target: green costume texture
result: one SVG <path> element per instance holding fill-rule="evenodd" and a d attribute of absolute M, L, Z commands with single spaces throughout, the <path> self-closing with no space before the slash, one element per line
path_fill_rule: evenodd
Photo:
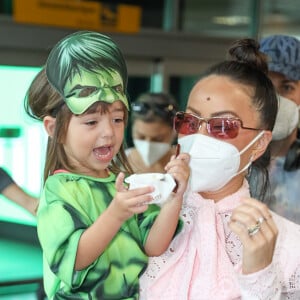
<path fill-rule="evenodd" d="M 37 214 L 38 224 L 37 229 L 44 256 L 44 283 L 46 292 L 49 299 L 99 299 L 103 300 L 110 299 L 138 299 L 139 277 L 146 267 L 148 259 L 143 249 L 148 233 L 159 211 L 159 207 L 155 205 L 150 205 L 148 210 L 144 214 L 136 215 L 126 221 L 101 256 L 85 269 L 78 271 L 74 270 L 77 247 L 81 235 L 99 216 L 109 205 L 115 194 L 115 175 L 111 173 L 108 178 L 97 178 L 65 172 L 61 172 L 47 178 Z"/>

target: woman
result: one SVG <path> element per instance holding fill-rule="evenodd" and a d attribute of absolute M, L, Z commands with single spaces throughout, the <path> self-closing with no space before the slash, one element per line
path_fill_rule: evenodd
<path fill-rule="evenodd" d="M 131 106 L 132 135 L 134 144 L 134 147 L 127 149 L 126 153 L 129 161 L 133 169 L 136 173 L 150 173 L 152 172 L 165 173 L 165 166 L 170 161 L 171 156 L 175 154 L 175 149 L 172 144 L 176 136 L 176 134 L 173 128 L 173 121 L 177 108 L 177 103 L 171 96 L 165 93 L 145 93 L 140 95 L 136 101 Z"/>
<path fill-rule="evenodd" d="M 267 206 L 261 202 L 252 198 L 249 188 L 247 174 L 260 175 L 261 199 L 263 199 L 268 186 L 266 169 L 270 159 L 268 147 L 270 141 L 277 111 L 277 97 L 273 86 L 267 75 L 267 63 L 259 51 L 259 46 L 254 40 L 246 39 L 237 42 L 229 51 L 230 59 L 214 66 L 195 84 L 189 96 L 186 111 L 177 113 L 174 123 L 178 133 L 182 151 L 189 152 L 191 156 L 190 164 L 191 168 L 190 189 L 186 196 L 181 213 L 184 224 L 183 230 L 175 238 L 168 249 L 163 255 L 151 259 L 148 267 L 141 280 L 141 299 L 196 300 L 206 299 L 300 299 L 300 227 L 268 210 Z"/>

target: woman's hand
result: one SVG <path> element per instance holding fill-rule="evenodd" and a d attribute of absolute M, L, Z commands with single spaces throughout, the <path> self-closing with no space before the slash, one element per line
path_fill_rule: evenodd
<path fill-rule="evenodd" d="M 190 176 L 190 171 L 189 162 L 190 158 L 189 154 L 185 153 L 180 153 L 176 158 L 174 154 L 171 158 L 171 159 L 165 168 L 166 172 L 173 176 L 177 184 L 176 192 L 176 196 L 181 197 L 182 197 L 187 188 L 189 176 Z"/>
<path fill-rule="evenodd" d="M 111 214 L 123 223 L 125 221 L 129 218 L 136 213 L 141 213 L 148 209 L 148 203 L 153 200 L 151 194 L 154 190 L 154 187 L 149 186 L 147 187 L 140 188 L 129 190 L 127 188 L 124 184 L 125 175 L 121 172 L 117 177 L 115 186 L 117 191 L 108 209 L 109 209 Z"/>
<path fill-rule="evenodd" d="M 229 225 L 230 229 L 239 237 L 243 245 L 243 255 L 242 270 L 243 274 L 248 274 L 256 272 L 265 268 L 272 262 L 278 231 L 271 214 L 266 205 L 252 198 L 243 199 L 243 203 L 233 211 Z"/>

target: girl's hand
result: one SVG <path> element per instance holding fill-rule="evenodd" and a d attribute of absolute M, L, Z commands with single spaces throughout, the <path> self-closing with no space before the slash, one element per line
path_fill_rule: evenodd
<path fill-rule="evenodd" d="M 190 169 L 189 165 L 190 155 L 186 153 L 180 153 L 176 158 L 174 154 L 171 158 L 171 159 L 165 168 L 166 172 L 173 176 L 177 184 L 177 187 L 176 196 L 181 197 L 182 197 L 187 188 L 189 176 L 190 176 Z"/>
<path fill-rule="evenodd" d="M 266 205 L 252 198 L 243 199 L 243 204 L 238 207 L 233 211 L 229 225 L 230 229 L 239 237 L 243 245 L 243 257 L 242 268 L 243 274 L 248 274 L 256 272 L 268 266 L 272 261 L 275 246 L 278 233 L 278 230 L 273 220 L 270 212 Z"/>
<path fill-rule="evenodd" d="M 121 172 L 117 177 L 115 186 L 117 191 L 109 207 L 111 214 L 123 223 L 125 221 L 133 215 L 137 213 L 141 213 L 148 209 L 148 203 L 153 200 L 151 194 L 154 190 L 154 188 L 150 186 L 146 187 L 129 190 L 125 187 L 124 183 L 125 175 Z"/>

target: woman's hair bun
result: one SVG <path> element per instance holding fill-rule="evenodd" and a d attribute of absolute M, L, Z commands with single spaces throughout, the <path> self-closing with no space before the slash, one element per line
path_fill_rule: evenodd
<path fill-rule="evenodd" d="M 231 47 L 230 47 L 228 52 L 229 60 L 237 61 L 238 62 L 247 64 L 260 70 L 264 73 L 267 74 L 268 72 L 268 68 L 267 59 L 266 55 L 259 51 L 260 46 L 258 42 L 256 40 L 249 38 L 244 38 L 246 39 L 241 39 L 234 42 Z"/>

